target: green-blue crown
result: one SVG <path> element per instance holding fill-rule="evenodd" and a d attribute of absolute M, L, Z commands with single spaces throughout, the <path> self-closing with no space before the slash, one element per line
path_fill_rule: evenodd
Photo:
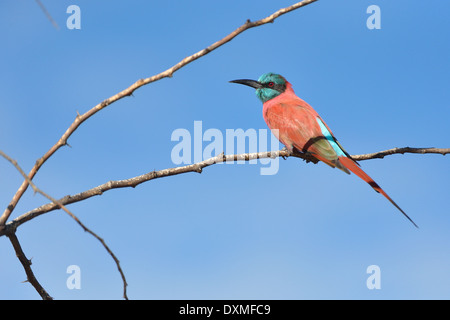
<path fill-rule="evenodd" d="M 256 94 L 259 99 L 264 103 L 274 98 L 284 92 L 286 88 L 286 79 L 282 76 L 278 74 L 272 73 L 265 73 L 257 80 L 262 86 L 256 90 Z"/>

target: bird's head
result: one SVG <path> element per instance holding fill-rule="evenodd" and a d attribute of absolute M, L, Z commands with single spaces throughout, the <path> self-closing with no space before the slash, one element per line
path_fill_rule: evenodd
<path fill-rule="evenodd" d="M 232 83 L 237 83 L 249 86 L 255 88 L 257 97 L 264 103 L 274 98 L 282 93 L 286 90 L 287 83 L 286 79 L 282 76 L 278 74 L 272 73 L 265 73 L 256 81 L 254 80 L 244 79 L 229 81 Z"/>

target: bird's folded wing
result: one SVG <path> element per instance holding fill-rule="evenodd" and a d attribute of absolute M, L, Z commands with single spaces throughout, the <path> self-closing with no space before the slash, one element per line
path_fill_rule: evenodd
<path fill-rule="evenodd" d="M 289 148 L 293 146 L 301 152 L 308 152 L 320 160 L 333 167 L 337 167 L 347 173 L 349 173 L 343 165 L 339 162 L 339 156 L 346 156 L 346 153 L 336 141 L 331 132 L 317 113 L 306 102 L 300 101 L 304 103 L 282 103 L 272 106 L 266 111 L 265 118 L 268 125 L 271 130 L 278 129 L 278 139 Z"/>

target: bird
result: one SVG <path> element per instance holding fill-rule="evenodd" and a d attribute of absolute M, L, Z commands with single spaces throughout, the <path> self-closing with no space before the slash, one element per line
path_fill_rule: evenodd
<path fill-rule="evenodd" d="M 419 227 L 370 176 L 361 169 L 359 164 L 345 151 L 323 119 L 309 104 L 296 95 L 291 84 L 280 74 L 270 72 L 262 75 L 258 80 L 243 79 L 233 80 L 229 82 L 245 85 L 256 89 L 256 95 L 263 104 L 263 117 L 270 130 L 285 147 L 290 154 L 296 151 L 312 157 L 323 162 L 333 168 L 337 168 L 348 174 L 352 172 L 371 186 L 376 192 L 380 193 L 388 200 L 417 228 Z"/>

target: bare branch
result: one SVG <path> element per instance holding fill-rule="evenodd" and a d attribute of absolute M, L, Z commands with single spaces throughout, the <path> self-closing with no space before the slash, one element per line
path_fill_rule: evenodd
<path fill-rule="evenodd" d="M 178 167 L 154 171 L 133 178 L 122 180 L 110 181 L 93 188 L 74 195 L 68 195 L 58 200 L 61 204 L 66 205 L 85 200 L 91 197 L 101 195 L 105 192 L 114 189 L 131 187 L 133 188 L 142 183 L 156 179 L 191 172 L 201 173 L 204 168 L 218 163 L 234 161 L 248 161 L 258 159 L 281 157 L 297 157 L 309 162 L 317 163 L 317 160 L 309 155 L 296 152 L 290 156 L 288 150 L 279 150 L 281 151 L 227 155 L 222 154 L 194 164 Z M 395 148 L 370 154 L 350 156 L 355 160 L 360 161 L 381 158 L 391 155 L 408 153 L 423 154 L 440 154 L 444 155 L 450 153 L 450 148 L 414 148 L 406 147 L 404 148 Z M 52 202 L 41 206 L 23 214 L 5 225 L 5 230 L 0 230 L 0 236 L 6 235 L 13 230 L 22 224 L 42 214 L 59 209 L 59 206 Z"/>
<path fill-rule="evenodd" d="M 11 158 L 0 149 L 0 155 L 10 162 L 19 171 L 22 176 L 26 179 L 33 189 L 35 193 L 39 193 L 48 199 L 58 208 L 62 209 L 69 215 L 82 227 L 84 231 L 89 233 L 97 239 L 103 246 L 111 256 L 115 262 L 123 281 L 123 296 L 127 301 L 128 299 L 126 292 L 127 283 L 125 276 L 122 270 L 118 259 L 106 244 L 104 240 L 91 230 L 84 225 L 76 216 L 63 205 L 61 201 L 55 199 L 47 194 L 41 190 L 32 182 L 21 168 L 17 162 L 17 161 Z M 15 231 L 7 235 L 11 240 L 13 246 L 16 245 L 20 250 L 20 246 L 15 235 Z M 27 276 L 31 269 L 28 272 L 23 260 L 25 256 L 23 254 L 23 257 L 18 255 L 19 258 L 24 266 Z M 41 290 L 45 291 L 41 286 L 38 291 L 37 285 L 33 285 L 42 297 Z M 39 286 L 40 286 L 36 279 L 33 277 L 34 279 Z M 18 252 L 15 246 L 16 253 Z"/>
<path fill-rule="evenodd" d="M 377 159 L 377 158 L 381 159 L 388 155 L 397 154 L 411 153 L 420 154 L 440 154 L 445 155 L 450 153 L 450 148 L 418 148 L 404 147 L 402 148 L 395 148 L 379 152 L 362 155 L 356 155 L 352 156 L 353 159 L 358 161 L 372 159 Z"/>
<path fill-rule="evenodd" d="M 41 9 L 48 19 L 57 30 L 59 30 L 59 27 L 55 20 L 52 17 L 46 8 L 42 3 L 40 0 L 35 0 L 38 5 L 39 5 Z"/>
<path fill-rule="evenodd" d="M 214 43 L 208 47 L 192 55 L 185 58 L 172 67 L 154 76 L 144 79 L 140 79 L 126 89 L 101 102 L 85 113 L 81 115 L 77 115 L 73 122 L 57 142 L 39 159 L 38 159 L 28 175 L 29 180 L 32 180 L 43 164 L 61 147 L 67 145 L 67 140 L 76 130 L 81 124 L 99 111 L 105 108 L 111 104 L 125 97 L 132 95 L 134 91 L 143 86 L 148 84 L 168 77 L 172 77 L 173 73 L 190 63 L 202 57 L 220 47 L 230 41 L 238 35 L 248 29 L 270 23 L 280 16 L 304 6 L 317 1 L 318 0 L 304 0 L 288 7 L 279 10 L 265 18 L 254 22 L 247 20 L 247 22 L 222 39 Z M 0 232 L 19 201 L 29 186 L 28 180 L 26 178 L 15 194 L 0 218 Z"/>
<path fill-rule="evenodd" d="M 27 276 L 27 280 L 36 290 L 42 298 L 44 300 L 54 300 L 41 285 L 35 277 L 33 272 L 31 268 L 31 260 L 27 259 L 22 249 L 17 237 L 15 233 L 7 234 L 10 240 L 16 253 L 16 255 L 23 266 Z"/>

